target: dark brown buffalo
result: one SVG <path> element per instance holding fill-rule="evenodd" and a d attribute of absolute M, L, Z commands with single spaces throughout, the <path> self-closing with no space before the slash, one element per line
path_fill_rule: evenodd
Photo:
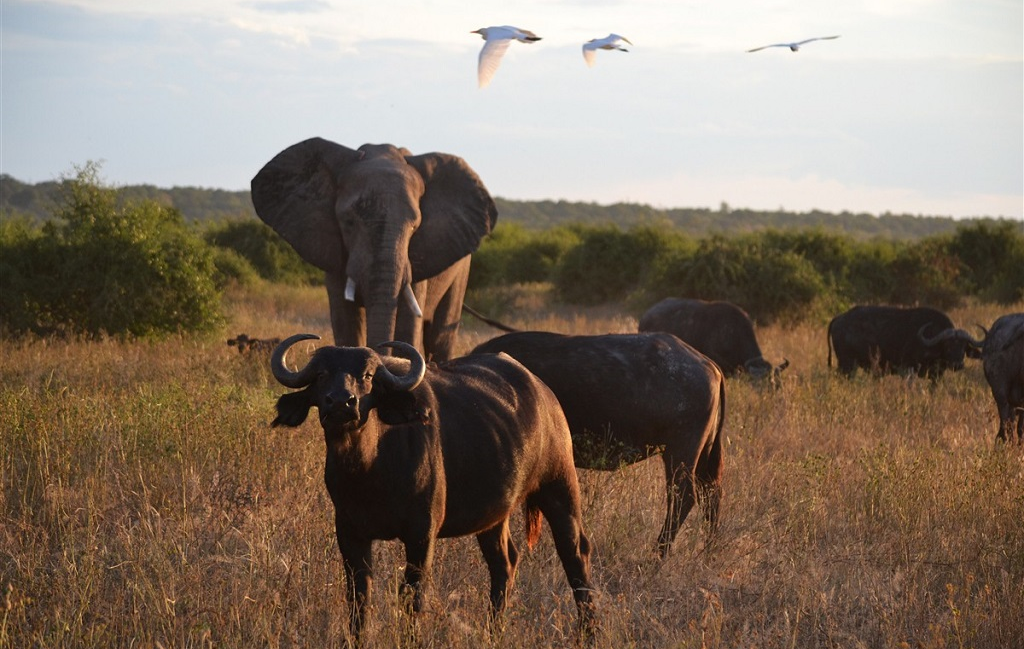
<path fill-rule="evenodd" d="M 264 353 L 269 355 L 277 345 L 281 342 L 280 338 L 270 338 L 262 339 L 249 337 L 246 333 L 242 333 L 234 338 L 226 340 L 228 345 L 237 347 L 240 354 L 247 354 L 259 352 Z"/>
<path fill-rule="evenodd" d="M 768 380 L 777 386 L 782 371 L 789 366 L 788 359 L 776 367 L 764 358 L 756 337 L 753 324 L 746 312 L 736 305 L 725 301 L 709 301 L 681 298 L 666 298 L 653 306 L 644 313 L 639 322 L 640 332 L 661 331 L 674 334 L 713 360 L 727 376 L 745 371 L 754 379 Z"/>
<path fill-rule="evenodd" d="M 988 331 L 984 343 L 982 355 L 984 372 L 996 403 L 999 419 L 999 428 L 996 438 L 1003 441 L 1012 441 L 1015 428 L 1018 443 L 1024 443 L 1024 313 L 1014 313 L 999 317 Z"/>
<path fill-rule="evenodd" d="M 699 496 L 703 499 L 704 513 L 712 533 L 717 524 L 723 462 L 721 433 L 725 414 L 725 388 L 722 373 L 714 363 L 672 334 L 656 333 L 573 336 L 544 332 L 519 332 L 500 336 L 475 347 L 473 354 L 504 352 L 519 360 L 550 387 L 558 397 L 569 423 L 577 468 L 612 469 L 661 453 L 665 471 L 667 513 L 657 542 L 662 557 L 668 553 L 679 528 Z"/>
<path fill-rule="evenodd" d="M 283 363 L 288 348 L 300 341 L 319 337 L 302 333 L 286 339 L 272 354 L 271 369 L 280 384 L 302 390 L 279 397 L 274 425 L 300 426 L 313 406 L 317 407 L 327 446 L 325 482 L 335 509 L 336 536 L 346 572 L 351 632 L 358 641 L 372 576 L 372 540 L 399 539 L 406 551 L 405 585 L 412 590 L 413 611 L 422 609 L 422 580 L 429 575 L 436 538 L 476 535 L 490 573 L 492 618 L 504 609 L 519 557 L 509 533 L 509 517 L 516 507 L 525 506 L 528 546 L 539 538 L 541 512 L 547 520 L 580 614 L 581 629 L 589 629 L 593 606 L 589 567 L 590 544 L 582 528 L 580 496 L 567 424 L 553 392 L 518 362 L 504 355 L 459 359 L 427 367 L 417 350 L 406 343 L 386 343 L 405 359 L 382 356 L 370 348 L 325 346 L 316 351 L 305 368 L 292 372 Z"/>
<path fill-rule="evenodd" d="M 858 368 L 892 374 L 916 373 L 922 377 L 938 378 L 946 370 L 957 371 L 963 369 L 965 356 L 981 358 L 981 342 L 973 338 L 965 330 L 956 328 L 945 313 L 929 307 L 908 308 L 884 306 L 856 306 L 830 321 L 827 332 L 829 346 L 828 365 L 832 367 L 832 354 L 834 350 L 840 372 L 851 376 Z"/>

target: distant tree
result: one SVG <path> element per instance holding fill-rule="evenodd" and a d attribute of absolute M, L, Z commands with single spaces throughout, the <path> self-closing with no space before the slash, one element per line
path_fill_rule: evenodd
<path fill-rule="evenodd" d="M 315 285 L 324 283 L 324 275 L 323 271 L 302 259 L 294 249 L 271 228 L 256 218 L 246 219 L 237 218 L 219 221 L 210 225 L 205 232 L 205 239 L 216 247 L 233 251 L 248 261 L 261 278 L 270 281 L 296 285 Z"/>
<path fill-rule="evenodd" d="M 1024 299 L 1024 224 L 1007 221 L 985 220 L 959 227 L 949 242 L 949 251 L 963 263 L 962 284 L 963 290 L 982 298 L 1006 304 L 1013 303 Z"/>
<path fill-rule="evenodd" d="M 49 221 L 32 231 L 23 225 L 8 225 L 0 230 L 0 297 L 3 308 L 0 328 L 9 333 L 63 333 L 89 335 L 159 336 L 174 332 L 208 330 L 221 321 L 219 295 L 213 282 L 213 251 L 185 225 L 181 213 L 153 202 L 123 203 L 116 190 L 103 186 L 98 179 L 98 166 L 91 162 L 61 183 L 61 198 Z"/>

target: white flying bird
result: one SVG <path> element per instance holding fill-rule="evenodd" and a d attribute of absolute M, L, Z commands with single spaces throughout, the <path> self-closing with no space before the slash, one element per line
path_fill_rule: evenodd
<path fill-rule="evenodd" d="M 613 33 L 604 38 L 590 40 L 582 46 L 583 56 L 588 66 L 592 67 L 596 60 L 596 53 L 598 49 L 610 50 L 629 51 L 622 46 L 622 41 L 631 45 L 633 44 L 625 37 Z"/>
<path fill-rule="evenodd" d="M 480 88 L 487 87 L 498 68 L 503 55 L 513 40 L 526 43 L 531 43 L 542 39 L 531 32 L 511 26 L 491 26 L 469 32 L 479 34 L 486 42 L 479 54 L 478 61 L 478 83 Z"/>
<path fill-rule="evenodd" d="M 775 47 L 786 47 L 795 53 L 799 50 L 801 46 L 814 41 L 821 40 L 830 40 L 839 38 L 839 34 L 834 36 L 818 37 L 812 38 L 797 42 L 787 43 L 779 43 L 755 48 L 747 51 L 748 52 L 754 52 L 765 49 Z"/>

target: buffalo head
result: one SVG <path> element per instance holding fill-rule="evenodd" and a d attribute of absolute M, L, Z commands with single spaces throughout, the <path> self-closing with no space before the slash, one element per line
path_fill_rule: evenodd
<path fill-rule="evenodd" d="M 760 381 L 767 381 L 770 385 L 776 389 L 782 388 L 781 379 L 781 374 L 791 363 L 785 358 L 780 365 L 774 366 L 761 356 L 747 360 L 744 364 L 744 369 L 753 380 Z"/>
<path fill-rule="evenodd" d="M 932 324 L 925 324 L 917 332 L 919 341 L 936 356 L 938 362 L 954 370 L 959 370 L 963 369 L 965 357 L 980 359 L 984 341 L 975 340 L 969 333 L 962 329 L 948 328 L 931 337 L 925 335 L 925 330 L 929 328 Z"/>
<path fill-rule="evenodd" d="M 377 352 L 366 347 L 323 347 L 317 350 L 307 364 L 298 371 L 289 370 L 283 362 L 289 347 L 303 340 L 320 339 L 315 334 L 296 334 L 286 339 L 275 348 L 271 357 L 271 367 L 274 377 L 284 386 L 302 390 L 281 396 L 277 403 L 278 415 L 272 425 L 298 426 L 306 419 L 310 406 L 318 407 L 321 424 L 326 431 L 355 429 L 364 424 L 370 411 L 389 395 L 405 395 L 417 387 L 424 377 L 426 366 L 422 355 L 411 345 L 401 342 L 389 342 L 382 345 L 392 348 L 407 359 L 408 370 L 403 375 L 395 375 Z M 405 363 L 400 359 L 392 359 L 388 364 Z"/>

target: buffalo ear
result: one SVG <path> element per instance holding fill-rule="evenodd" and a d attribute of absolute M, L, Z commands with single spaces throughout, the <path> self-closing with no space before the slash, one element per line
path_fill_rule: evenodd
<path fill-rule="evenodd" d="M 347 253 L 336 218 L 335 209 L 339 184 L 349 165 L 358 161 L 363 153 L 321 138 L 311 138 L 286 148 L 269 161 L 251 181 L 251 198 L 257 215 L 283 238 L 308 262 L 328 272 L 344 271 Z"/>
<path fill-rule="evenodd" d="M 278 400 L 276 406 L 278 414 L 271 426 L 280 426 L 299 427 L 305 420 L 313 403 L 308 388 L 301 391 L 282 395 Z"/>
<path fill-rule="evenodd" d="M 497 221 L 497 207 L 485 186 L 472 168 L 460 157 L 443 153 L 428 153 L 406 157 L 407 163 L 416 169 L 424 181 L 425 191 L 420 201 L 421 223 L 410 240 L 408 254 L 415 282 L 435 276 L 459 260 L 475 251 L 483 237 L 490 233 Z"/>

